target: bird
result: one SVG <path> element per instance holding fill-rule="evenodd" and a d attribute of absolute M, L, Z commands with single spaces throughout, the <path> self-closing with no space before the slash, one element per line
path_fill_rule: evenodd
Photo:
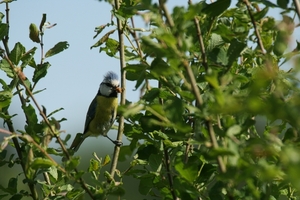
<path fill-rule="evenodd" d="M 70 149 L 76 152 L 85 139 L 90 136 L 94 136 L 96 137 L 101 135 L 108 138 L 112 142 L 116 145 L 121 146 L 123 142 L 112 140 L 107 134 L 114 122 L 116 117 L 118 104 L 118 93 L 122 93 L 123 89 L 120 88 L 119 84 L 118 75 L 110 70 L 105 76 L 99 87 L 98 91 L 95 97 L 92 101 L 88 109 L 86 117 L 84 129 L 83 133 L 77 133 L 77 134 L 70 147 Z"/>

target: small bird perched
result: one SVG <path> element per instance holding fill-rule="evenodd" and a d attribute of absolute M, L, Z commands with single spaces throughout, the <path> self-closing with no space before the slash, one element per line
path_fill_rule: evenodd
<path fill-rule="evenodd" d="M 75 138 L 70 147 L 73 151 L 77 151 L 80 146 L 85 139 L 90 136 L 97 136 L 101 135 L 106 137 L 116 145 L 121 145 L 122 142 L 113 140 L 107 136 L 107 134 L 113 124 L 116 117 L 117 110 L 118 104 L 118 93 L 122 93 L 122 89 L 119 86 L 119 82 L 117 74 L 110 71 L 105 75 L 104 79 L 100 85 L 98 92 L 96 96 L 91 103 L 88 110 L 86 118 L 84 132 L 82 133 L 78 133 Z"/>

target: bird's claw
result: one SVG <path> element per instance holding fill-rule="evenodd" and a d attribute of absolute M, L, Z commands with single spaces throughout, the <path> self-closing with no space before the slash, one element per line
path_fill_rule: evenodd
<path fill-rule="evenodd" d="M 114 144 L 119 147 L 123 145 L 123 142 L 116 140 L 112 142 L 114 143 Z"/>

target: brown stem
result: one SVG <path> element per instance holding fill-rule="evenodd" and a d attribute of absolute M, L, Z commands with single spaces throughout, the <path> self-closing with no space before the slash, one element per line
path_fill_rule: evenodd
<path fill-rule="evenodd" d="M 169 153 L 165 145 L 166 144 L 163 144 L 164 152 L 164 156 L 166 168 L 168 180 L 169 181 L 169 185 L 173 200 L 176 200 L 177 199 L 174 189 L 173 182 L 173 178 L 171 173 L 170 164 L 170 160 Z"/>
<path fill-rule="evenodd" d="M 125 55 L 124 42 L 123 29 L 122 22 L 117 18 L 118 35 L 119 41 L 119 48 L 121 75 L 121 86 L 122 88 L 126 88 L 126 80 L 125 73 L 124 69 L 126 65 L 125 62 Z M 119 155 L 120 151 L 120 146 L 116 145 L 114 149 L 114 151 L 110 172 L 111 177 L 114 177 L 115 172 L 118 162 Z M 117 141 L 122 141 L 122 137 L 124 128 L 124 118 L 123 116 L 119 116 L 119 125 L 118 130 Z M 124 90 L 121 94 L 120 106 L 121 105 L 125 105 L 126 99 L 125 91 Z M 116 0 L 114 1 L 115 5 L 115 9 L 118 10 L 120 6 L 120 0 Z"/>
<path fill-rule="evenodd" d="M 9 32 L 9 26 L 10 28 L 9 21 L 9 4 L 10 3 L 6 2 L 6 22 L 8 26 L 8 32 L 6 36 L 2 39 L 2 42 L 4 46 L 6 54 L 9 55 L 10 53 L 9 46 L 8 48 Z M 21 162 L 21 166 L 26 178 L 29 178 L 26 176 L 25 169 L 25 165 L 23 156 L 21 148 L 19 142 L 17 138 L 12 138 L 12 140 L 13 142 L 19 158 Z M 30 190 L 32 198 L 35 200 L 38 200 L 39 198 L 34 184 L 30 182 L 28 182 L 28 186 Z M 9 120 L 5 120 L 10 132 L 15 133 L 15 131 L 11 119 L 7 119 Z M 7 111 L 4 112 L 6 113 L 4 114 L 9 115 L 9 112 Z"/>
<path fill-rule="evenodd" d="M 194 23 L 196 27 L 197 31 L 198 38 L 202 55 L 202 63 L 206 70 L 208 69 L 208 67 L 206 53 L 205 47 L 203 41 L 203 37 L 201 31 L 201 29 L 198 18 L 195 15 L 194 19 Z M 203 103 L 202 98 L 201 98 L 199 89 L 196 85 L 196 81 L 192 71 L 189 66 L 188 63 L 185 62 L 184 66 L 186 68 L 191 81 L 192 87 L 192 89 L 195 95 L 196 99 L 196 103 L 198 103 L 200 107 L 204 104 Z M 212 142 L 213 148 L 218 148 L 218 145 L 214 130 L 212 124 L 211 120 L 207 119 L 206 118 L 205 122 L 208 129 L 209 134 L 211 142 Z M 218 156 L 217 159 L 218 164 L 221 172 L 224 173 L 226 172 L 226 167 L 221 156 Z M 191 0 L 188 2 L 191 3 Z"/>
<path fill-rule="evenodd" d="M 143 52 L 142 52 L 140 44 L 135 30 L 131 31 L 131 33 L 136 43 L 139 55 L 140 55 L 141 59 L 143 59 Z M 134 21 L 132 16 L 131 18 L 131 22 L 133 30 L 135 27 Z"/>
<path fill-rule="evenodd" d="M 299 20 L 300 18 L 300 5 L 299 0 L 293 0 L 295 8 L 296 8 L 296 12 L 298 16 Z"/>
<path fill-rule="evenodd" d="M 267 53 L 266 52 L 265 48 L 264 48 L 260 34 L 258 29 L 257 28 L 255 20 L 253 15 L 251 11 L 251 6 L 248 0 L 243 0 L 243 2 L 244 2 L 246 6 L 254 28 L 256 37 L 257 37 L 257 42 L 263 54 Z"/>
<path fill-rule="evenodd" d="M 204 45 L 203 38 L 201 30 L 199 23 L 199 21 L 197 17 L 195 15 L 194 19 L 194 23 L 196 27 L 197 31 L 197 34 L 201 50 L 202 54 L 202 63 L 206 71 L 207 70 L 208 70 L 207 58 L 206 53 L 205 47 Z"/>

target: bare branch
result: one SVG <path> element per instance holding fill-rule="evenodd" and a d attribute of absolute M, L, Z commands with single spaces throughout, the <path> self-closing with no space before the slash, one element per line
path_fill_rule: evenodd
<path fill-rule="evenodd" d="M 248 0 L 243 0 L 243 2 L 244 2 L 246 6 L 254 28 L 256 37 L 257 37 L 257 42 L 263 54 L 267 53 L 266 52 L 265 48 L 264 48 L 260 34 L 258 29 L 257 28 L 255 20 L 253 15 L 251 11 L 251 6 Z"/>
<path fill-rule="evenodd" d="M 300 18 L 300 5 L 299 0 L 293 0 L 295 8 L 296 8 L 296 10 L 299 20 Z"/>
<path fill-rule="evenodd" d="M 122 88 L 126 88 L 126 83 L 125 70 L 122 70 L 126 67 L 125 60 L 125 54 L 124 43 L 123 26 L 121 21 L 117 18 L 118 35 L 119 41 L 119 49 L 120 61 L 121 81 L 121 86 Z M 120 146 L 116 145 L 114 149 L 114 151 L 110 172 L 111 177 L 114 177 L 115 172 L 118 162 L 119 155 L 120 151 Z M 122 141 L 122 137 L 124 128 L 124 118 L 123 116 L 119 116 L 119 125 L 118 130 L 117 141 Z M 125 91 L 121 93 L 121 96 L 120 105 L 125 105 L 126 99 L 126 95 Z M 114 0 L 115 5 L 115 9 L 118 10 L 120 6 L 120 4 L 119 0 Z"/>

